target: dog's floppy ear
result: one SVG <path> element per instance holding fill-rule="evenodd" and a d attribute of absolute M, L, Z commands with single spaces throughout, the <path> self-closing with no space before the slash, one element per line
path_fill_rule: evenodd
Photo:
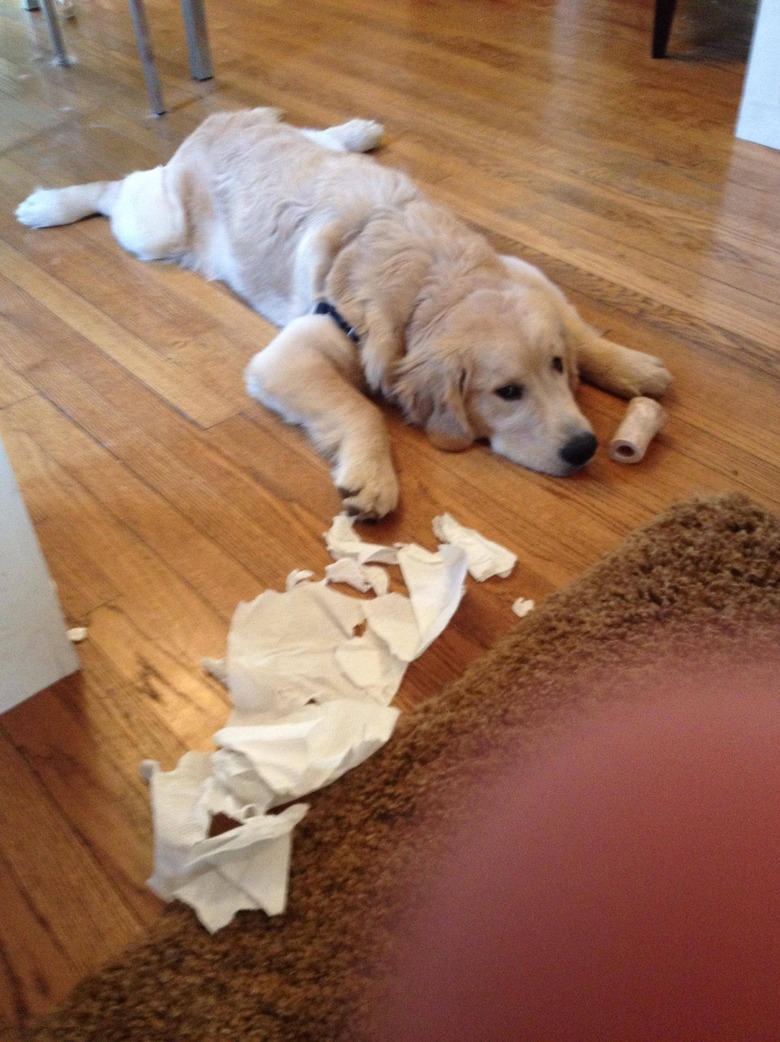
<path fill-rule="evenodd" d="M 546 291 L 549 300 L 556 305 L 564 334 L 566 353 L 566 368 L 570 387 L 574 393 L 579 383 L 578 357 L 580 348 L 585 339 L 595 333 L 584 321 L 559 287 L 550 280 L 540 270 L 516 257 L 507 255 L 501 258 L 509 272 L 522 283 Z"/>
<path fill-rule="evenodd" d="M 424 358 L 409 354 L 396 368 L 392 391 L 393 396 L 403 410 L 408 421 L 423 428 L 434 447 L 447 451 L 462 451 L 473 443 L 475 436 L 466 411 L 464 396 L 467 372 L 453 361 L 433 353 Z"/>

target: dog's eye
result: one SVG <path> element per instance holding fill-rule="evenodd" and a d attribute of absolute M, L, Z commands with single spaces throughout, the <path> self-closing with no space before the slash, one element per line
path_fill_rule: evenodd
<path fill-rule="evenodd" d="M 524 387 L 520 384 L 509 384 L 504 386 L 500 387 L 495 390 L 495 394 L 504 400 L 511 401 L 517 400 L 521 398 L 524 392 Z"/>
<path fill-rule="evenodd" d="M 564 365 L 563 360 L 560 356 L 555 356 L 552 361 L 552 367 L 556 372 L 560 373 L 564 373 Z"/>

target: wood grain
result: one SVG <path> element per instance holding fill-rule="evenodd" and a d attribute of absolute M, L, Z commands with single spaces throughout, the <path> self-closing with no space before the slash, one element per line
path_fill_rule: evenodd
<path fill-rule="evenodd" d="M 143 264 L 121 252 L 101 219 L 39 233 L 16 224 L 12 209 L 34 187 L 113 177 L 163 162 L 208 113 L 251 105 L 278 105 L 293 123 L 321 126 L 364 115 L 385 123 L 388 140 L 376 159 L 405 170 L 504 251 L 527 257 L 557 281 L 590 321 L 614 339 L 663 356 L 675 374 L 668 425 L 636 468 L 611 463 L 602 449 L 586 473 L 565 482 L 521 470 L 478 446 L 464 454 L 442 455 L 386 408 L 403 489 L 400 509 L 370 532 L 379 540 L 415 540 L 432 547 L 431 517 L 446 510 L 519 554 L 512 577 L 471 585 L 450 628 L 409 671 L 398 704 L 407 709 L 438 690 L 517 622 L 509 606 L 520 595 L 542 602 L 668 504 L 694 494 L 736 489 L 780 511 L 780 155 L 732 137 L 755 4 L 719 5 L 700 0 L 677 13 L 668 61 L 650 60 L 651 0 L 496 4 L 481 0 L 291 0 L 283 4 L 236 0 L 208 12 L 216 78 L 206 84 L 189 81 L 183 27 L 177 5 L 147 0 L 169 114 L 150 118 L 127 8 L 117 0 L 85 5 L 63 31 L 78 62 L 68 70 L 51 65 L 41 15 L 0 0 L 0 429 L 70 623 L 88 626 L 79 673 L 0 717 L 0 1033 L 4 1037 L 53 1005 L 83 976 L 120 951 L 163 911 L 144 883 L 151 869 L 150 812 L 137 765 L 149 757 L 170 768 L 187 748 L 206 749 L 229 709 L 225 693 L 200 667 L 200 657 L 220 655 L 236 603 L 282 583 L 292 567 L 322 569 L 328 560 L 321 536 L 339 507 L 327 468 L 302 435 L 246 397 L 242 370 L 274 330 L 225 289 L 167 265 Z M 603 444 L 617 427 L 625 404 L 586 386 L 580 398 Z"/>

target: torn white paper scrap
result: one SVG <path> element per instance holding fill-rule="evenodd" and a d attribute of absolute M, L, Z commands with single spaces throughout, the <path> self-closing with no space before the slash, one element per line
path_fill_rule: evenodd
<path fill-rule="evenodd" d="M 162 771 L 156 761 L 145 761 L 144 768 L 150 788 L 153 815 L 156 835 L 162 842 L 155 851 L 155 878 L 159 870 L 165 878 L 177 875 L 184 856 L 182 852 L 206 836 L 210 827 L 210 814 L 200 806 L 198 799 L 204 784 L 211 776 L 211 754 L 189 751 L 182 756 L 176 768 L 170 771 Z"/>
<path fill-rule="evenodd" d="M 237 709 L 284 715 L 310 701 L 346 696 L 352 686 L 334 663 L 333 649 L 354 634 L 366 619 L 362 601 L 336 592 L 319 583 L 302 583 L 284 593 L 268 590 L 250 603 L 241 603 L 234 614 L 228 636 L 227 673 L 232 700 Z"/>
<path fill-rule="evenodd" d="M 148 885 L 166 901 L 177 897 L 191 905 L 206 928 L 213 931 L 226 924 L 241 909 L 261 908 L 270 915 L 279 914 L 285 907 L 292 830 L 306 812 L 306 805 L 295 804 L 279 814 L 264 812 L 321 788 L 368 758 L 389 739 L 399 714 L 397 709 L 343 699 L 320 706 L 309 706 L 270 725 L 225 727 L 213 737 L 220 747 L 212 754 L 188 752 L 173 771 L 163 773 L 153 761 L 145 764 L 144 773 L 150 783 L 155 831 L 155 867 Z M 237 826 L 216 836 L 209 836 L 212 819 L 219 812 L 238 822 Z"/>
<path fill-rule="evenodd" d="M 334 560 L 346 557 L 353 558 L 360 564 L 365 564 L 370 562 L 392 564 L 396 563 L 396 549 L 379 544 L 364 542 L 354 531 L 355 519 L 342 514 L 334 516 L 331 527 L 325 535 L 326 545 Z"/>
<path fill-rule="evenodd" d="M 319 706 L 309 706 L 274 723 L 260 726 L 228 726 L 215 733 L 214 740 L 220 747 L 213 755 L 214 775 L 228 791 L 234 791 L 234 779 L 240 779 L 240 792 L 242 799 L 253 794 L 246 784 L 246 774 L 260 783 L 253 801 L 271 807 L 302 797 L 327 785 L 368 758 L 390 738 L 399 714 L 397 709 L 349 700 L 339 700 Z"/>
<path fill-rule="evenodd" d="M 535 603 L 533 600 L 520 597 L 512 604 L 512 610 L 519 618 L 523 618 L 535 609 Z"/>
<path fill-rule="evenodd" d="M 217 836 L 209 837 L 212 815 L 204 796 L 212 787 L 212 754 L 187 752 L 173 771 L 163 772 L 156 763 L 146 764 L 150 785 L 155 834 L 154 872 L 147 885 L 167 901 L 179 897 L 192 906 L 205 927 L 213 932 L 226 924 L 238 910 L 261 908 L 269 914 L 279 914 L 285 907 L 292 830 L 307 812 L 307 805 L 297 804 L 280 813 L 247 817 L 240 825 Z"/>
<path fill-rule="evenodd" d="M 408 663 L 418 657 L 421 640 L 421 634 L 409 599 L 398 592 L 392 592 L 365 602 L 365 609 L 370 630 L 378 636 L 390 650 L 391 654 L 404 663 Z"/>
<path fill-rule="evenodd" d="M 449 512 L 434 518 L 432 525 L 434 533 L 442 542 L 459 546 L 467 553 L 469 573 L 479 582 L 494 576 L 505 578 L 510 574 L 517 560 L 516 556 L 503 546 L 488 539 L 475 530 L 462 526 Z"/>
<path fill-rule="evenodd" d="M 365 633 L 339 645 L 334 651 L 335 660 L 345 675 L 356 688 L 361 688 L 365 696 L 380 705 L 389 705 L 401 685 L 408 663 L 396 656 L 381 637 L 368 628 Z"/>
<path fill-rule="evenodd" d="M 314 574 L 311 570 L 305 569 L 294 569 L 287 575 L 285 586 L 286 592 L 294 587 L 313 578 Z"/>
<path fill-rule="evenodd" d="M 258 818 L 232 831 L 247 841 L 244 848 L 234 842 L 225 842 L 232 832 L 203 843 L 214 844 L 214 849 L 204 853 L 193 862 L 191 874 L 175 888 L 172 895 L 193 907 L 200 921 L 209 932 L 214 933 L 229 923 L 239 910 L 263 910 L 269 915 L 281 914 L 286 906 L 293 828 L 308 809 L 301 804 L 278 815 L 270 815 Z M 224 851 L 218 848 L 222 840 L 227 859 L 220 860 Z M 276 836 L 268 834 L 269 828 L 278 832 Z"/>
<path fill-rule="evenodd" d="M 382 595 L 388 592 L 390 580 L 386 569 L 377 565 L 370 564 L 361 566 L 363 573 L 367 578 L 375 594 Z"/>
<path fill-rule="evenodd" d="M 351 586 L 361 592 L 368 592 L 372 590 L 377 594 L 385 594 L 389 588 L 389 578 L 387 572 L 384 568 L 374 565 L 361 565 L 355 558 L 343 557 L 326 566 L 325 572 L 327 581 L 331 583 L 343 583 Z"/>
<path fill-rule="evenodd" d="M 238 605 L 228 634 L 227 679 L 234 707 L 232 723 L 254 723 L 286 715 L 310 702 L 320 703 L 345 697 L 387 705 L 395 695 L 403 677 L 405 665 L 396 659 L 387 644 L 360 632 L 367 619 L 367 609 L 374 599 L 366 601 L 339 593 L 320 583 L 303 583 L 284 593 L 266 591 L 251 603 Z M 373 673 L 366 674 L 369 650 Z"/>
<path fill-rule="evenodd" d="M 463 596 L 467 562 L 465 553 L 458 547 L 444 545 L 438 553 L 431 553 L 413 543 L 398 550 L 398 561 L 409 592 L 409 598 L 397 593 L 391 593 L 364 603 L 369 628 L 384 640 L 392 653 L 404 662 L 410 662 L 421 655 L 446 626 L 455 612 Z"/>
<path fill-rule="evenodd" d="M 228 681 L 227 670 L 227 663 L 225 658 L 219 658 L 203 657 L 201 660 L 201 665 L 205 672 L 206 672 L 223 685 L 227 686 Z"/>
<path fill-rule="evenodd" d="M 178 898 L 193 906 L 200 921 L 212 933 L 229 923 L 237 911 L 261 909 L 269 915 L 279 915 L 286 907 L 287 891 L 293 828 L 305 816 L 308 806 L 297 804 L 279 813 L 250 818 L 238 827 L 196 843 L 189 851 L 179 878 L 169 880 L 164 890 L 156 888 L 153 881 L 148 884 L 166 899 Z"/>
<path fill-rule="evenodd" d="M 367 592 L 372 588 L 368 579 L 363 573 L 363 567 L 353 558 L 344 557 L 336 560 L 325 568 L 326 579 L 331 583 L 343 583 L 351 586 L 361 592 Z"/>
<path fill-rule="evenodd" d="M 413 543 L 399 549 L 398 558 L 404 580 L 409 591 L 409 598 L 420 632 L 421 639 L 418 654 L 422 653 L 443 631 L 458 607 L 465 591 L 464 583 L 468 564 L 467 556 L 460 547 L 445 545 L 437 553 L 431 553 Z"/>
<path fill-rule="evenodd" d="M 306 812 L 306 805 L 294 803 L 278 814 L 271 810 L 325 786 L 368 757 L 389 739 L 398 714 L 390 704 L 400 685 L 408 663 L 421 654 L 444 629 L 461 601 L 469 560 L 465 549 L 445 542 L 435 554 L 413 544 L 391 547 L 363 543 L 353 532 L 353 519 L 335 518 L 327 541 L 335 562 L 322 582 L 313 582 L 311 571 L 291 572 L 285 593 L 269 591 L 237 608 L 229 630 L 226 659 L 203 659 L 203 667 L 227 684 L 234 705 L 226 726 L 214 737 L 220 748 L 211 754 L 188 753 L 174 771 L 164 773 L 151 761 L 142 768 L 151 785 L 155 839 L 155 869 L 149 884 L 161 897 L 182 899 L 193 906 L 201 922 L 212 932 L 227 923 L 238 910 L 260 908 L 273 915 L 285 908 L 292 830 Z M 409 596 L 389 592 L 387 570 L 365 563 L 372 560 L 399 564 Z M 327 584 L 338 580 L 378 594 L 364 599 L 334 591 Z M 239 824 L 218 835 L 209 835 L 217 813 Z"/>

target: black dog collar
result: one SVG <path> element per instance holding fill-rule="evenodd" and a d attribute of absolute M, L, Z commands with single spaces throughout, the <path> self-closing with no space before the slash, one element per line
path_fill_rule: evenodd
<path fill-rule="evenodd" d="M 330 316 L 338 326 L 353 343 L 359 344 L 359 335 L 353 326 L 348 323 L 337 309 L 331 304 L 325 301 L 321 301 L 316 304 L 313 314 L 326 314 Z"/>

